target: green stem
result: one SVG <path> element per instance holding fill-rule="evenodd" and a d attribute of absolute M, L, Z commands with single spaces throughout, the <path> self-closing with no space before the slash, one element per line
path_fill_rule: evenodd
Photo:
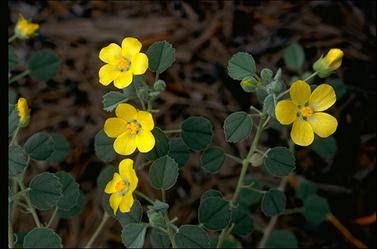
<path fill-rule="evenodd" d="M 32 204 L 28 195 L 24 193 L 24 195 L 23 196 L 28 206 L 29 210 L 31 213 L 37 227 L 40 228 L 41 226 L 41 224 L 35 209 L 34 208 Z M 16 178 L 21 190 L 21 191 L 25 192 L 26 189 L 21 179 L 18 179 Z"/>
<path fill-rule="evenodd" d="M 303 209 L 305 208 L 302 207 L 298 208 L 286 209 L 283 214 L 286 215 L 294 214 L 299 213 L 301 213 L 305 210 Z"/>
<path fill-rule="evenodd" d="M 173 133 L 179 133 L 183 131 L 180 129 L 172 129 L 170 130 L 164 130 L 165 135 L 166 134 Z"/>
<path fill-rule="evenodd" d="M 99 233 L 102 229 L 106 222 L 109 218 L 110 216 L 106 213 L 108 212 L 104 212 L 100 225 L 99 225 L 94 233 L 88 242 L 85 246 L 85 248 L 91 248 L 92 245 L 94 241 L 97 237 Z"/>
<path fill-rule="evenodd" d="M 224 153 L 225 155 L 226 156 L 241 164 L 242 164 L 243 160 L 240 158 L 236 156 L 226 153 Z"/>
<path fill-rule="evenodd" d="M 163 189 L 161 189 L 161 198 L 163 202 L 166 202 L 166 191 Z"/>
<path fill-rule="evenodd" d="M 174 235 L 172 231 L 170 226 L 167 227 L 168 236 L 172 245 L 172 248 L 177 248 L 174 238 Z M 170 224 L 170 221 L 166 213 L 165 216 L 165 220 L 166 224 Z"/>
<path fill-rule="evenodd" d="M 16 201 L 17 200 L 29 191 L 30 191 L 30 188 L 27 188 L 23 190 L 16 193 L 12 195 L 9 199 L 11 202 L 14 201 Z"/>
<path fill-rule="evenodd" d="M 50 227 L 50 226 L 52 223 L 57 213 L 58 209 L 56 206 L 46 226 L 47 228 Z"/>
<path fill-rule="evenodd" d="M 138 91 L 136 88 L 136 94 L 141 105 L 143 110 L 145 111 L 146 109 L 144 102 L 140 96 Z"/>
<path fill-rule="evenodd" d="M 15 33 L 13 36 L 12 36 L 8 39 L 8 43 L 10 43 L 16 39 L 17 37 Z"/>
<path fill-rule="evenodd" d="M 17 136 L 19 132 L 20 128 L 19 124 L 13 134 L 12 138 L 10 142 L 10 145 L 13 145 L 17 143 Z"/>
<path fill-rule="evenodd" d="M 315 72 L 313 73 L 303 80 L 304 81 L 306 82 L 310 80 L 310 79 L 314 77 L 319 73 Z"/>
<path fill-rule="evenodd" d="M 253 106 L 250 106 L 250 110 L 251 110 L 255 111 L 258 115 L 262 115 L 262 112 Z"/>
<path fill-rule="evenodd" d="M 155 202 L 147 196 L 141 192 L 136 190 L 135 192 L 134 190 L 134 193 L 147 201 L 151 204 L 152 204 Z"/>
<path fill-rule="evenodd" d="M 9 84 L 10 84 L 18 80 L 19 79 L 24 77 L 30 73 L 30 71 L 28 68 L 27 70 L 13 77 L 9 80 Z"/>

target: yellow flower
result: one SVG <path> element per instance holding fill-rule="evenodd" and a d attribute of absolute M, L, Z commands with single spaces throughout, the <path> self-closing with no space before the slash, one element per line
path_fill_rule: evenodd
<path fill-rule="evenodd" d="M 337 48 L 332 48 L 334 49 L 330 49 L 330 50 L 326 56 L 324 57 L 319 58 L 313 65 L 313 69 L 317 72 L 319 77 L 323 78 L 329 76 L 332 72 L 336 70 L 341 66 L 342 60 L 344 54 L 342 50 Z"/>
<path fill-rule="evenodd" d="M 21 97 L 22 98 L 19 98 L 17 103 L 17 107 L 19 118 L 19 124 L 22 126 L 20 127 L 24 127 L 28 125 L 30 118 L 30 110 L 28 107 L 28 105 L 26 99 Z"/>
<path fill-rule="evenodd" d="M 336 95 L 334 90 L 329 84 L 321 84 L 311 93 L 310 85 L 303 81 L 299 80 L 293 83 L 290 88 L 290 94 L 291 100 L 286 99 L 286 100 L 279 101 L 275 109 L 275 114 L 277 119 L 281 124 L 286 125 L 293 124 L 290 134 L 293 142 L 298 145 L 307 146 L 313 142 L 314 138 L 314 133 L 323 138 L 328 137 L 336 131 L 337 127 L 337 119 L 327 113 L 321 112 L 331 107 L 336 102 Z"/>
<path fill-rule="evenodd" d="M 126 37 L 122 42 L 121 47 L 114 43 L 112 43 L 106 47 L 102 48 L 99 54 L 100 59 L 107 64 L 101 67 L 99 71 L 99 82 L 106 86 L 113 82 L 116 88 L 122 89 L 126 87 L 131 84 L 134 75 L 139 75 L 144 74 L 148 66 L 148 58 L 145 54 L 140 52 L 142 45 L 138 39 L 131 37 Z"/>
<path fill-rule="evenodd" d="M 37 30 L 38 30 L 39 26 L 38 24 L 33 23 L 26 19 L 21 15 L 20 14 L 20 18 L 19 18 L 15 27 L 15 32 L 16 36 L 20 39 L 27 39 L 34 35 Z"/>
<path fill-rule="evenodd" d="M 123 103 L 118 105 L 115 112 L 117 117 L 115 118 L 110 118 L 106 120 L 104 126 L 104 130 L 107 135 L 112 138 L 116 138 L 113 145 L 114 149 L 118 154 L 125 155 L 130 155 L 138 148 L 139 151 L 144 153 L 148 152 L 153 149 L 155 143 L 155 139 L 151 131 L 154 127 L 154 123 L 152 115 L 148 112 L 142 111 L 137 111 L 133 106 L 128 104 Z"/>
<path fill-rule="evenodd" d="M 118 209 L 122 212 L 129 212 L 134 202 L 133 196 L 132 194 L 136 188 L 138 183 L 138 179 L 136 175 L 135 171 L 133 167 L 133 160 L 129 159 L 125 159 L 120 162 L 119 167 L 119 173 L 115 172 L 111 181 L 107 183 L 104 192 L 111 195 L 109 201 L 110 205 L 113 210 L 115 216 Z"/>

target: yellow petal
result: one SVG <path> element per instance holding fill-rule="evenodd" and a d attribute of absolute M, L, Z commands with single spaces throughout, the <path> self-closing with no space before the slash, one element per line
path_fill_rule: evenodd
<path fill-rule="evenodd" d="M 341 49 L 333 48 L 335 49 L 330 49 L 330 50 L 326 56 L 326 62 L 331 69 L 334 70 L 338 69 L 341 65 L 343 56 L 344 54 L 342 50 Z"/>
<path fill-rule="evenodd" d="M 323 111 L 329 108 L 335 103 L 336 99 L 336 95 L 334 90 L 333 87 L 327 84 L 321 84 L 314 90 L 310 97 L 309 104 L 313 109 L 315 111 Z"/>
<path fill-rule="evenodd" d="M 110 205 L 114 212 L 114 215 L 116 215 L 116 213 L 123 197 L 121 193 L 115 193 L 111 195 L 109 201 Z"/>
<path fill-rule="evenodd" d="M 329 114 L 322 112 L 319 112 L 315 113 L 310 117 L 307 120 L 310 124 L 312 127 L 314 132 L 319 136 L 323 138 L 327 137 L 331 135 L 335 132 L 337 128 L 337 123 L 338 125 L 336 118 Z"/>
<path fill-rule="evenodd" d="M 148 112 L 143 111 L 139 111 L 137 114 L 137 120 L 141 125 L 143 130 L 151 131 L 154 127 L 154 122 L 152 114 Z"/>
<path fill-rule="evenodd" d="M 105 188 L 104 192 L 109 194 L 118 192 L 115 187 L 118 182 L 122 180 L 121 176 L 119 176 L 121 175 L 115 172 L 113 176 L 113 179 L 107 183 L 106 187 Z"/>
<path fill-rule="evenodd" d="M 151 131 L 143 130 L 141 132 L 136 135 L 136 145 L 140 152 L 144 153 L 148 152 L 153 149 L 153 148 L 155 144 L 155 139 Z"/>
<path fill-rule="evenodd" d="M 110 118 L 106 120 L 104 126 L 104 131 L 106 134 L 108 136 L 112 138 L 118 137 L 120 135 L 126 131 L 127 127 L 127 123 L 125 120 L 118 118 Z"/>
<path fill-rule="evenodd" d="M 122 213 L 128 212 L 130 211 L 132 206 L 134 202 L 134 199 L 131 191 L 128 191 L 126 195 L 122 197 L 119 208 Z"/>
<path fill-rule="evenodd" d="M 130 185 L 129 190 L 129 191 L 133 192 L 136 188 L 138 183 L 138 179 L 135 171 L 133 167 L 133 160 L 129 159 L 125 159 L 121 161 L 119 165 L 119 171 L 122 178 L 129 182 Z"/>
<path fill-rule="evenodd" d="M 111 82 L 117 78 L 120 73 L 120 71 L 116 68 L 118 67 L 109 64 L 105 64 L 107 65 L 102 66 L 99 71 L 99 82 L 104 85 L 106 86 L 110 84 Z"/>
<path fill-rule="evenodd" d="M 114 150 L 119 154 L 124 155 L 129 155 L 133 153 L 136 149 L 136 139 L 134 135 L 130 135 L 129 133 L 125 132 L 116 138 L 113 145 Z"/>
<path fill-rule="evenodd" d="M 142 46 L 142 45 L 138 39 L 131 37 L 126 37 L 122 42 L 122 55 L 127 58 L 130 59 L 136 54 L 139 53 Z"/>
<path fill-rule="evenodd" d="M 275 110 L 275 115 L 277 119 L 281 124 L 286 125 L 287 125 L 293 122 L 297 117 L 297 108 L 295 104 L 292 101 L 288 100 L 282 100 L 277 103 Z"/>
<path fill-rule="evenodd" d="M 127 121 L 128 122 L 135 120 L 136 120 L 137 116 L 137 110 L 132 105 L 124 103 L 122 103 L 118 105 L 115 112 L 117 117 L 121 118 Z"/>
<path fill-rule="evenodd" d="M 112 65 L 117 66 L 120 60 L 122 55 L 120 46 L 114 43 L 112 43 L 107 46 L 101 49 L 99 54 L 99 58 L 104 62 Z"/>
<path fill-rule="evenodd" d="M 133 56 L 131 62 L 131 66 L 130 70 L 136 75 L 144 74 L 146 70 L 148 67 L 148 57 L 143 53 L 138 53 Z"/>
<path fill-rule="evenodd" d="M 313 141 L 314 139 L 314 135 L 313 130 L 311 126 L 307 121 L 300 119 L 296 119 L 293 124 L 291 132 L 291 137 L 293 142 L 298 145 L 302 146 L 306 146 L 310 145 Z"/>
<path fill-rule="evenodd" d="M 304 105 L 309 100 L 311 92 L 310 86 L 305 81 L 299 80 L 294 82 L 293 82 L 290 88 L 290 95 L 293 102 L 297 105 Z"/>
<path fill-rule="evenodd" d="M 125 88 L 131 84 L 133 77 L 132 72 L 129 70 L 125 72 L 121 72 L 118 76 L 114 81 L 114 86 L 118 88 L 118 89 L 122 89 Z"/>

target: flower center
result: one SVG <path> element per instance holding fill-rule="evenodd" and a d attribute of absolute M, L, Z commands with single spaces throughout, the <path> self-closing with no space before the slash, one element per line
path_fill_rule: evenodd
<path fill-rule="evenodd" d="M 119 192 L 123 191 L 125 189 L 126 185 L 124 181 L 118 181 L 115 186 L 116 191 Z"/>
<path fill-rule="evenodd" d="M 133 135 L 137 134 L 139 132 L 140 126 L 137 121 L 133 121 L 129 123 L 128 122 L 127 128 L 130 134 Z"/>
<path fill-rule="evenodd" d="M 307 106 L 306 106 L 302 108 L 301 109 L 301 115 L 305 118 L 309 117 L 313 115 L 313 111 L 311 107 Z"/>
<path fill-rule="evenodd" d="M 122 70 L 128 67 L 129 65 L 129 61 L 127 59 L 123 58 L 121 58 L 118 64 L 118 67 Z"/>

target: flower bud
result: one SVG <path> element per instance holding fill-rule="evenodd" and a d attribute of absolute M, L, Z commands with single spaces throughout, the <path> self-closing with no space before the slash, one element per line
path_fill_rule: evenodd
<path fill-rule="evenodd" d="M 240 84 L 242 88 L 244 91 L 249 93 L 254 92 L 256 91 L 258 82 L 255 78 L 251 76 L 247 76 L 242 80 Z"/>
<path fill-rule="evenodd" d="M 25 98 L 19 98 L 18 102 L 17 103 L 17 107 L 19 118 L 19 124 L 21 127 L 25 127 L 29 124 L 30 118 L 30 110 L 28 107 L 28 106 L 27 102 Z"/>
<path fill-rule="evenodd" d="M 153 86 L 154 90 L 159 91 L 159 92 L 164 91 L 166 87 L 166 83 L 162 80 L 157 80 L 154 84 Z"/>
<path fill-rule="evenodd" d="M 325 57 L 321 56 L 313 65 L 313 69 L 317 72 L 320 78 L 324 78 L 328 76 L 334 71 L 338 69 L 341 65 L 343 56 L 344 54 L 342 50 L 337 48 L 335 49 L 330 49 L 330 50 Z"/>
<path fill-rule="evenodd" d="M 250 162 L 253 165 L 251 166 L 258 167 L 262 165 L 264 160 L 263 155 L 262 155 L 258 153 L 254 153 L 251 157 Z"/>
<path fill-rule="evenodd" d="M 280 93 L 282 91 L 283 87 L 282 82 L 279 80 L 275 80 L 273 81 L 266 86 L 267 92 L 270 93 Z"/>
<path fill-rule="evenodd" d="M 20 18 L 19 18 L 15 27 L 15 35 L 20 39 L 27 39 L 33 36 L 38 29 L 39 29 L 39 25 L 31 22 L 20 15 Z"/>

